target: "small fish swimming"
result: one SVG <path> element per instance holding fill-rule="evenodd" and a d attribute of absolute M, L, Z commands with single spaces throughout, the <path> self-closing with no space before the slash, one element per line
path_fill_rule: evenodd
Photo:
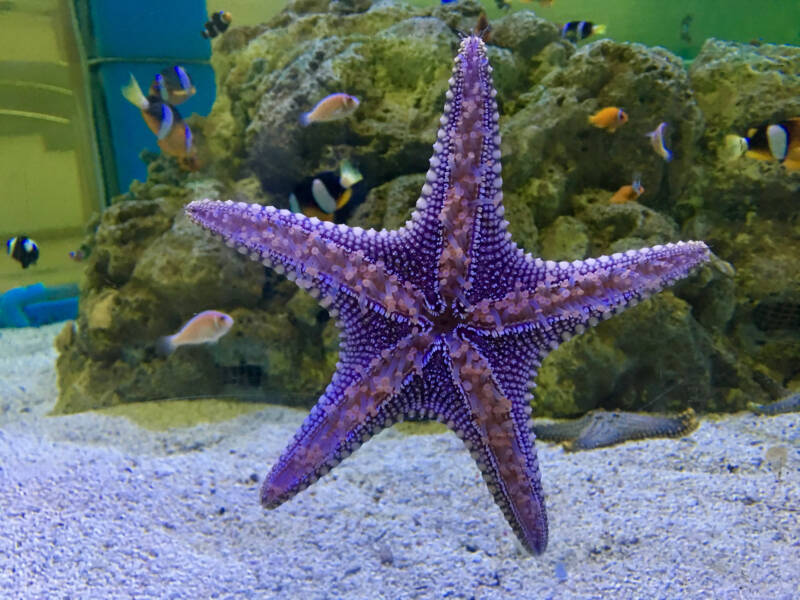
<path fill-rule="evenodd" d="M 787 170 L 800 170 L 800 117 L 790 119 L 749 129 L 745 138 L 747 150 L 744 154 L 750 158 L 764 161 L 775 160 L 782 163 Z"/>
<path fill-rule="evenodd" d="M 24 270 L 37 262 L 39 255 L 39 249 L 37 244 L 31 239 L 23 235 L 9 238 L 6 243 L 8 255 L 13 259 L 18 261 Z"/>
<path fill-rule="evenodd" d="M 163 69 L 160 73 L 156 74 L 149 91 L 150 95 L 156 96 L 160 97 L 163 102 L 173 105 L 178 105 L 184 102 L 190 98 L 196 93 L 196 89 L 189 75 L 183 67 L 179 65 L 175 65 L 171 67 Z"/>
<path fill-rule="evenodd" d="M 610 199 L 610 202 L 614 204 L 623 204 L 638 199 L 645 191 L 641 183 L 641 175 L 637 173 L 634 176 L 632 183 L 629 185 L 625 185 L 619 188 Z"/>
<path fill-rule="evenodd" d="M 768 124 L 749 129 L 746 137 L 730 134 L 725 136 L 724 143 L 719 152 L 720 159 L 731 161 L 735 160 L 744 155 L 757 160 L 768 161 L 776 160 L 784 165 L 790 171 L 800 170 L 800 118 L 794 118 L 772 124 Z"/>
<path fill-rule="evenodd" d="M 575 43 L 596 34 L 601 35 L 606 32 L 606 25 L 594 24 L 588 21 L 571 21 L 563 25 L 561 32 L 561 37 L 569 40 Z"/>
<path fill-rule="evenodd" d="M 191 169 L 195 166 L 196 154 L 191 130 L 183 120 L 177 109 L 162 100 L 160 96 L 152 95 L 145 97 L 135 78 L 132 74 L 129 84 L 122 88 L 122 93 L 125 98 L 140 109 L 143 117 L 150 130 L 157 136 L 159 146 L 163 152 L 181 159 L 183 165 Z"/>
<path fill-rule="evenodd" d="M 227 314 L 214 310 L 208 310 L 197 314 L 184 325 L 176 334 L 160 338 L 157 343 L 157 351 L 164 356 L 171 354 L 177 348 L 184 345 L 195 345 L 216 342 L 230 330 L 234 323 L 234 319 Z"/>
<path fill-rule="evenodd" d="M 665 147 L 664 140 L 664 132 L 667 125 L 667 122 L 663 122 L 658 125 L 656 129 L 651 132 L 648 132 L 646 135 L 650 140 L 651 145 L 656 153 L 668 162 L 672 159 L 672 153 Z"/>
<path fill-rule="evenodd" d="M 329 95 L 321 100 L 314 106 L 312 110 L 301 115 L 300 120 L 301 125 L 307 126 L 311 123 L 333 121 L 350 115 L 357 109 L 360 103 L 356 97 L 343 93 L 335 93 Z"/>
<path fill-rule="evenodd" d="M 226 31 L 232 22 L 232 16 L 230 12 L 226 11 L 218 11 L 213 14 L 210 20 L 205 23 L 204 29 L 201 33 L 205 39 L 211 39 Z"/>
<path fill-rule="evenodd" d="M 338 177 L 334 171 L 325 171 L 303 180 L 295 187 L 289 198 L 290 209 L 296 213 L 302 213 L 310 217 L 315 217 L 325 221 L 330 221 L 334 220 L 336 212 L 344 208 L 352 198 L 353 186 L 363 179 L 362 174 L 347 161 L 344 161 L 340 167 L 340 173 Z"/>
<path fill-rule="evenodd" d="M 680 25 L 680 39 L 687 43 L 691 43 L 692 40 L 690 32 L 690 28 L 693 18 L 691 14 L 687 14 L 682 18 Z"/>
<path fill-rule="evenodd" d="M 623 110 L 616 107 L 605 107 L 594 114 L 588 117 L 589 123 L 599 128 L 605 129 L 610 133 L 615 132 L 617 128 L 628 122 L 628 116 Z"/>

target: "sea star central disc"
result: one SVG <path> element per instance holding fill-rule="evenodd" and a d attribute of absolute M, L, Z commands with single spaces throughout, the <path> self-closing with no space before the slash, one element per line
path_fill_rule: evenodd
<path fill-rule="evenodd" d="M 537 554 L 547 545 L 548 525 L 530 419 L 532 395 L 527 391 L 543 358 L 562 342 L 687 275 L 691 269 L 709 258 L 708 248 L 701 242 L 680 242 L 570 263 L 547 261 L 527 255 L 511 241 L 503 215 L 499 118 L 485 45 L 477 36 L 463 39 L 455 64 L 426 181 L 410 221 L 398 231 L 367 231 L 255 204 L 203 200 L 190 203 L 185 210 L 192 219 L 250 257 L 281 272 L 318 298 L 335 318 L 340 329 L 340 357 L 333 379 L 265 480 L 261 495 L 264 506 L 276 507 L 318 479 L 378 431 L 404 418 L 427 418 L 442 421 L 462 438 L 481 470 L 493 497 L 524 546 Z"/>

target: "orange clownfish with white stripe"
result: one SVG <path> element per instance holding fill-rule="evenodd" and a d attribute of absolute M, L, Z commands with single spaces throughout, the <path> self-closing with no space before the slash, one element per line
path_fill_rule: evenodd
<path fill-rule="evenodd" d="M 725 144 L 728 151 L 729 159 L 737 158 L 743 154 L 750 158 L 765 161 L 779 161 L 788 171 L 795 171 L 800 170 L 800 118 L 794 118 L 749 129 L 745 138 L 734 135 L 726 136 Z"/>
<path fill-rule="evenodd" d="M 145 97 L 135 78 L 131 75 L 130 83 L 122 88 L 122 93 L 125 98 L 140 109 L 144 120 L 148 127 L 158 137 L 158 145 L 164 153 L 176 157 L 184 168 L 191 170 L 197 169 L 196 152 L 192 132 L 175 107 L 163 101 L 160 96 L 153 94 Z"/>

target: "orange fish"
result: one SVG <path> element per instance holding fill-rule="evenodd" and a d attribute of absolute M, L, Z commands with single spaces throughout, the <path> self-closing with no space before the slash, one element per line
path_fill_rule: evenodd
<path fill-rule="evenodd" d="M 304 113 L 300 118 L 301 125 L 306 126 L 315 122 L 324 122 L 336 120 L 350 115 L 359 107 L 359 101 L 356 97 L 343 93 L 336 93 L 328 96 L 318 102 L 311 111 Z"/>
<path fill-rule="evenodd" d="M 609 133 L 613 133 L 616 129 L 628 121 L 628 116 L 623 110 L 616 107 L 605 107 L 594 114 L 588 117 L 588 122 L 596 127 L 606 129 Z"/>
<path fill-rule="evenodd" d="M 216 342 L 230 330 L 234 323 L 233 317 L 215 310 L 208 310 L 197 314 L 184 325 L 176 334 L 160 338 L 157 343 L 157 350 L 162 355 L 170 355 L 178 346 L 210 343 Z"/>
<path fill-rule="evenodd" d="M 177 109 L 166 103 L 158 95 L 152 95 L 145 97 L 135 78 L 131 74 L 131 81 L 122 90 L 123 96 L 141 110 L 142 116 L 148 127 L 158 137 L 158 145 L 164 153 L 177 157 L 182 165 L 192 168 L 195 163 L 195 149 L 191 130 L 183 120 Z"/>
<path fill-rule="evenodd" d="M 640 196 L 644 193 L 645 190 L 641 184 L 640 177 L 637 173 L 634 177 L 632 184 L 623 186 L 619 188 L 610 199 L 610 202 L 614 204 L 621 204 L 636 200 Z"/>

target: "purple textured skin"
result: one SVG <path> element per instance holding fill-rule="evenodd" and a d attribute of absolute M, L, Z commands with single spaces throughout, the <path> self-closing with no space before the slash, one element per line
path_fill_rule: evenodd
<path fill-rule="evenodd" d="M 478 464 L 492 495 L 525 548 L 540 554 L 547 546 L 548 526 L 530 418 L 533 380 L 542 359 L 562 342 L 683 277 L 710 256 L 703 242 L 683 242 L 580 261 L 554 263 L 530 256 L 513 243 L 507 230 L 501 193 L 499 117 L 485 47 L 477 36 L 463 39 L 455 64 L 426 183 L 409 222 L 398 231 L 375 231 L 324 222 L 268 206 L 204 200 L 187 205 L 188 216 L 242 253 L 279 271 L 315 296 L 334 316 L 341 331 L 340 358 L 333 379 L 265 480 L 261 496 L 265 507 L 277 507 L 323 475 L 381 429 L 405 418 L 432 418 L 447 424 L 465 443 Z"/>

